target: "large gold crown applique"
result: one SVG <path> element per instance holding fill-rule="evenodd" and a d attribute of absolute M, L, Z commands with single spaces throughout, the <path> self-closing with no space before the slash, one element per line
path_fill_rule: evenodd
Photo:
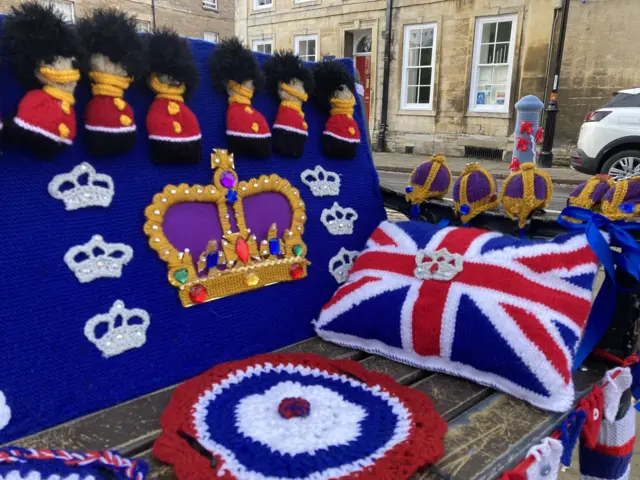
<path fill-rule="evenodd" d="M 309 262 L 305 257 L 308 249 L 302 239 L 306 219 L 305 206 L 298 191 L 289 181 L 274 174 L 240 182 L 235 171 L 233 154 L 216 148 L 210 156 L 213 175 L 212 185 L 167 185 L 162 192 L 154 195 L 152 204 L 145 209 L 146 222 L 144 228 L 151 247 L 168 266 L 168 281 L 178 289 L 182 305 L 186 307 L 285 281 L 299 280 L 306 277 Z M 283 230 L 282 237 L 278 236 L 278 230 Z"/>

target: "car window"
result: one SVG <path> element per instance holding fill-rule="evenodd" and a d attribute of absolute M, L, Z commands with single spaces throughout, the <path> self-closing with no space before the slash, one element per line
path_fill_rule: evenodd
<path fill-rule="evenodd" d="M 600 108 L 623 107 L 640 107 L 640 94 L 636 94 L 618 93 L 611 99 Z"/>

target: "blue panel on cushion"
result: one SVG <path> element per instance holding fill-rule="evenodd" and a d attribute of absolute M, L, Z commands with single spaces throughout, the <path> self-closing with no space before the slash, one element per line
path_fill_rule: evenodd
<path fill-rule="evenodd" d="M 325 327 L 326 330 L 352 335 L 365 339 L 378 340 L 393 347 L 402 348 L 401 334 L 400 313 L 409 288 L 408 286 L 395 291 L 385 292 L 377 296 L 373 297 L 358 308 L 353 308 L 348 310 Z M 378 321 L 380 311 L 391 314 L 392 321 Z"/>
<path fill-rule="evenodd" d="M 593 285 L 594 279 L 594 275 L 590 273 L 585 273 L 587 274 L 578 275 L 570 277 L 564 277 L 566 281 L 583 288 L 587 289 L 591 289 Z"/>
<path fill-rule="evenodd" d="M 200 71 L 201 85 L 187 101 L 199 119 L 203 137 L 203 158 L 197 166 L 160 166 L 150 163 L 144 120 L 153 95 L 143 87 L 134 86 L 124 95 L 134 109 L 139 138 L 133 151 L 115 158 L 91 158 L 84 144 L 82 114 L 91 93 L 85 83 L 77 91 L 78 138 L 72 148 L 45 163 L 23 149 L 5 144 L 0 170 L 2 213 L 0 217 L 0 262 L 5 278 L 0 284 L 0 320 L 2 324 L 0 386 L 13 413 L 10 423 L 0 431 L 0 444 L 162 388 L 198 374 L 217 363 L 275 349 L 312 336 L 311 321 L 338 286 L 326 266 L 341 247 L 357 251 L 385 216 L 376 173 L 367 145 L 363 142 L 354 161 L 333 160 L 320 155 L 320 139 L 326 117 L 309 102 L 304 108 L 310 133 L 303 158 L 297 160 L 273 154 L 268 160 L 258 160 L 236 156 L 236 168 L 240 181 L 275 172 L 299 188 L 307 210 L 304 239 L 308 247 L 309 277 L 303 280 L 280 284 L 186 309 L 180 305 L 177 289 L 167 283 L 167 267 L 149 247 L 143 229 L 144 209 L 166 184 L 208 184 L 211 178 L 209 154 L 214 147 L 226 148 L 225 126 L 226 96 L 213 92 L 206 62 L 214 45 L 196 40 L 190 43 Z M 118 298 L 129 308 L 143 308 L 152 315 L 145 346 L 108 359 L 82 334 L 86 321 L 98 313 L 106 313 Z M 88 161 L 100 172 L 112 176 L 116 191 L 111 207 L 65 211 L 63 203 L 50 197 L 46 187 L 55 174 L 68 172 L 82 161 Z M 62 260 L 68 248 L 88 242 L 93 234 L 101 234 L 107 242 L 121 242 L 132 246 L 135 254 L 119 279 L 100 279 L 81 285 Z M 318 165 L 340 174 L 343 186 L 339 197 L 315 198 L 300 180 L 301 171 Z M 359 216 L 352 236 L 331 236 L 319 220 L 322 210 L 336 202 L 355 209 Z M 0 67 L 0 82 L 3 86 L 0 108 L 4 119 L 15 110 L 23 93 L 4 61 Z M 263 91 L 255 95 L 253 103 L 272 125 L 278 102 Z M 365 129 L 359 105 L 354 112 L 361 131 Z"/>
<path fill-rule="evenodd" d="M 462 294 L 459 305 L 458 316 L 462 317 L 473 318 L 474 322 L 467 322 L 464 329 L 456 332 L 453 342 L 451 360 L 471 365 L 480 370 L 493 373 L 540 395 L 550 395 L 547 390 L 531 372 L 509 344 L 501 339 L 501 334 L 481 311 L 469 296 Z"/>
<path fill-rule="evenodd" d="M 559 332 L 565 344 L 570 351 L 573 352 L 577 343 L 579 339 L 577 335 L 570 329 L 566 326 L 559 322 L 554 320 L 552 322 Z"/>

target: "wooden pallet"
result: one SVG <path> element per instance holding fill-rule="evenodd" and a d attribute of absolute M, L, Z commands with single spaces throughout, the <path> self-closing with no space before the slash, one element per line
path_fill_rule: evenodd
<path fill-rule="evenodd" d="M 421 370 L 380 357 L 328 343 L 316 337 L 280 350 L 287 353 L 298 352 L 314 353 L 329 358 L 356 360 L 367 369 L 388 374 L 400 383 L 419 390 L 430 396 L 439 412 L 450 424 L 445 440 L 445 455 L 437 464 L 418 473 L 414 478 L 422 480 L 449 479 L 490 479 L 499 477 L 501 473 L 517 464 L 525 455 L 530 446 L 554 430 L 565 416 L 545 412 L 516 399 L 483 386 L 450 376 Z M 173 479 L 172 468 L 154 459 L 151 450 L 153 442 L 160 432 L 160 415 L 167 405 L 175 387 L 173 386 L 25 438 L 12 444 L 24 447 L 46 447 L 77 450 L 114 449 L 125 455 L 144 459 L 150 466 L 150 479 Z M 599 363 L 581 369 L 575 377 L 577 391 L 584 393 L 604 375 L 605 367 Z"/>

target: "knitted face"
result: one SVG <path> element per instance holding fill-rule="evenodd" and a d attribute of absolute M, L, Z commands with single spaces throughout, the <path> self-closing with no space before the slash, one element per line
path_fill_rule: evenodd
<path fill-rule="evenodd" d="M 126 70 L 121 64 L 113 62 L 107 57 L 104 54 L 96 53 L 90 56 L 90 62 L 91 70 L 99 72 L 113 75 L 123 77 L 129 76 Z"/>
<path fill-rule="evenodd" d="M 345 85 L 340 85 L 333 93 L 333 97 L 339 99 L 339 100 L 348 101 L 353 99 L 354 97 L 350 89 Z"/>
<path fill-rule="evenodd" d="M 306 93 L 302 80 L 296 78 L 292 78 L 287 84 L 288 87 L 298 92 L 303 95 Z M 279 96 L 282 101 L 293 101 L 302 104 L 302 101 L 298 98 L 285 91 L 279 86 L 278 91 Z"/>
<path fill-rule="evenodd" d="M 170 86 L 180 86 L 182 82 L 180 82 L 169 75 L 165 74 L 157 74 L 157 79 L 163 84 Z"/>
<path fill-rule="evenodd" d="M 56 72 L 66 72 L 74 70 L 76 67 L 74 66 L 75 60 L 74 58 L 57 57 L 50 63 L 43 63 L 40 65 L 40 69 L 35 72 L 36 78 L 44 85 L 49 85 L 58 89 L 72 94 L 77 84 L 77 80 L 67 81 L 63 82 L 59 81 L 50 75 L 46 75 L 41 72 L 42 69 L 49 69 Z"/>

